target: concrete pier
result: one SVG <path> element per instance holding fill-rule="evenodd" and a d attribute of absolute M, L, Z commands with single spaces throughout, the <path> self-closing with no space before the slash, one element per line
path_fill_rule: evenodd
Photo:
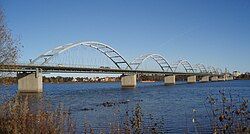
<path fill-rule="evenodd" d="M 228 75 L 230 74 L 226 74 L 224 75 L 225 81 L 232 80 L 234 79 L 233 76 Z"/>
<path fill-rule="evenodd" d="M 233 76 L 228 76 L 227 80 L 234 80 Z"/>
<path fill-rule="evenodd" d="M 21 92 L 36 93 L 43 92 L 43 86 L 42 77 L 42 73 L 41 71 L 37 71 L 35 72 L 30 72 L 32 73 L 25 72 L 19 73 L 17 74 L 18 84 L 18 91 Z"/>
<path fill-rule="evenodd" d="M 218 81 L 225 81 L 225 79 L 226 81 L 225 76 L 221 77 L 218 77 Z"/>
<path fill-rule="evenodd" d="M 187 77 L 187 83 L 195 83 L 196 81 L 196 76 L 191 76 Z"/>
<path fill-rule="evenodd" d="M 164 79 L 164 84 L 167 85 L 174 85 L 175 83 L 175 75 L 171 75 L 173 76 L 165 76 Z"/>
<path fill-rule="evenodd" d="M 218 81 L 218 76 L 212 76 L 211 79 L 212 82 L 214 82 Z"/>
<path fill-rule="evenodd" d="M 133 75 L 122 76 L 121 80 L 121 84 L 123 88 L 135 88 L 136 86 L 136 82 L 137 84 L 136 79 L 136 74 L 131 74 Z"/>
<path fill-rule="evenodd" d="M 209 76 L 203 76 L 201 80 L 199 81 L 202 82 L 209 82 Z"/>

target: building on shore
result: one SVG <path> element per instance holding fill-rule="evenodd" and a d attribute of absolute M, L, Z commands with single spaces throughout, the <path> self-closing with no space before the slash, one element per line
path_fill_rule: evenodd
<path fill-rule="evenodd" d="M 241 75 L 242 74 L 238 71 L 233 71 L 233 77 L 237 77 Z"/>

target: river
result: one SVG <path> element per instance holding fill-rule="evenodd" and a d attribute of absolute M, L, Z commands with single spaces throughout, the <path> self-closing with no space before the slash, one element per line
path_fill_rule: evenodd
<path fill-rule="evenodd" d="M 234 81 L 200 83 L 191 84 L 181 83 L 170 86 L 164 86 L 163 82 L 145 83 L 138 83 L 137 87 L 133 89 L 122 89 L 119 83 L 75 83 L 53 84 L 44 84 L 44 93 L 37 95 L 33 98 L 37 98 L 45 100 L 53 107 L 56 107 L 62 103 L 64 108 L 69 110 L 72 117 L 76 122 L 76 131 L 79 133 L 83 131 L 84 123 L 86 120 L 95 131 L 103 130 L 108 133 L 111 123 L 116 123 L 122 125 L 127 110 L 128 114 L 133 114 L 133 109 L 139 105 L 143 116 L 142 117 L 144 127 L 155 125 L 158 125 L 158 132 L 167 133 L 181 133 L 188 132 L 192 133 L 197 131 L 202 132 L 209 132 L 211 131 L 208 113 L 208 102 L 207 97 L 212 94 L 213 95 L 219 97 L 220 95 L 219 91 L 225 92 L 228 97 L 230 93 L 233 98 L 238 99 L 242 97 L 246 98 L 250 100 L 250 80 L 234 80 Z M 17 95 L 17 85 L 13 85 L 6 87 L 8 90 L 2 90 L 1 94 L 5 96 L 4 99 L 1 95 L 0 104 L 4 103 Z M 30 101 L 34 101 L 34 99 L 30 99 Z"/>

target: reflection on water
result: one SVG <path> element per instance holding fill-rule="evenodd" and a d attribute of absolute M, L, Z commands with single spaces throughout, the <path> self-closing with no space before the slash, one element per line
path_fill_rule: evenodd
<path fill-rule="evenodd" d="M 238 98 L 239 96 L 250 99 L 250 94 L 249 90 L 250 86 L 250 81 L 228 81 L 226 82 L 203 83 L 191 84 L 182 84 L 171 86 L 165 86 L 161 83 L 139 83 L 136 89 L 124 89 L 120 88 L 120 83 L 88 83 L 66 84 L 44 84 L 44 93 L 40 94 L 22 94 L 16 93 L 16 86 L 14 85 L 10 87 L 7 94 L 6 91 L 1 91 L 1 94 L 6 94 L 5 100 L 1 96 L 0 103 L 3 105 L 14 99 L 21 101 L 27 99 L 32 112 L 36 113 L 38 109 L 52 110 L 57 108 L 59 104 L 62 104 L 65 109 L 69 109 L 70 114 L 76 122 L 76 132 L 82 132 L 86 125 L 91 126 L 95 132 L 110 132 L 110 130 L 117 128 L 124 128 L 128 127 L 130 129 L 124 129 L 124 130 L 142 131 L 138 128 L 151 128 L 144 131 L 148 131 L 152 132 L 155 128 L 159 132 L 179 133 L 190 132 L 208 132 L 211 130 L 209 122 L 209 118 L 204 104 L 209 94 L 219 94 L 219 90 L 223 90 L 226 92 L 231 93 L 233 97 Z M 130 122 L 130 126 L 126 126 L 126 122 Z M 132 126 L 131 122 L 135 124 L 133 129 Z M 196 120 L 192 121 L 195 116 Z"/>

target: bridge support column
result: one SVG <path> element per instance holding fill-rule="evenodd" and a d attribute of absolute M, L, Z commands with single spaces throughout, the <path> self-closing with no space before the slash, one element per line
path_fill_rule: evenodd
<path fill-rule="evenodd" d="M 225 76 L 221 76 L 223 77 L 219 77 L 218 80 L 219 81 L 225 81 L 225 79 L 226 81 Z"/>
<path fill-rule="evenodd" d="M 133 75 L 122 76 L 121 80 L 121 84 L 123 88 L 135 88 L 136 86 L 136 82 L 137 84 L 136 79 L 136 74 L 131 74 Z"/>
<path fill-rule="evenodd" d="M 42 72 L 38 70 L 35 72 L 30 72 L 32 73 L 25 72 L 19 73 L 17 74 L 18 84 L 18 91 L 21 92 L 32 92 L 34 93 L 43 92 L 42 73 Z"/>
<path fill-rule="evenodd" d="M 196 76 L 189 76 L 187 79 L 187 83 L 195 83 L 196 81 Z"/>
<path fill-rule="evenodd" d="M 203 76 L 201 80 L 199 81 L 202 82 L 209 82 L 209 76 Z"/>
<path fill-rule="evenodd" d="M 226 73 L 223 77 L 226 82 L 228 79 L 228 75 Z"/>
<path fill-rule="evenodd" d="M 234 80 L 233 76 L 228 76 L 227 80 Z"/>
<path fill-rule="evenodd" d="M 167 85 L 171 85 L 175 84 L 175 75 L 171 75 L 173 76 L 165 76 L 164 79 L 164 84 Z"/>
<path fill-rule="evenodd" d="M 225 81 L 232 80 L 233 80 L 233 77 L 228 74 L 226 74 L 224 75 Z"/>
<path fill-rule="evenodd" d="M 212 82 L 214 82 L 218 81 L 218 76 L 212 76 L 211 79 Z"/>

